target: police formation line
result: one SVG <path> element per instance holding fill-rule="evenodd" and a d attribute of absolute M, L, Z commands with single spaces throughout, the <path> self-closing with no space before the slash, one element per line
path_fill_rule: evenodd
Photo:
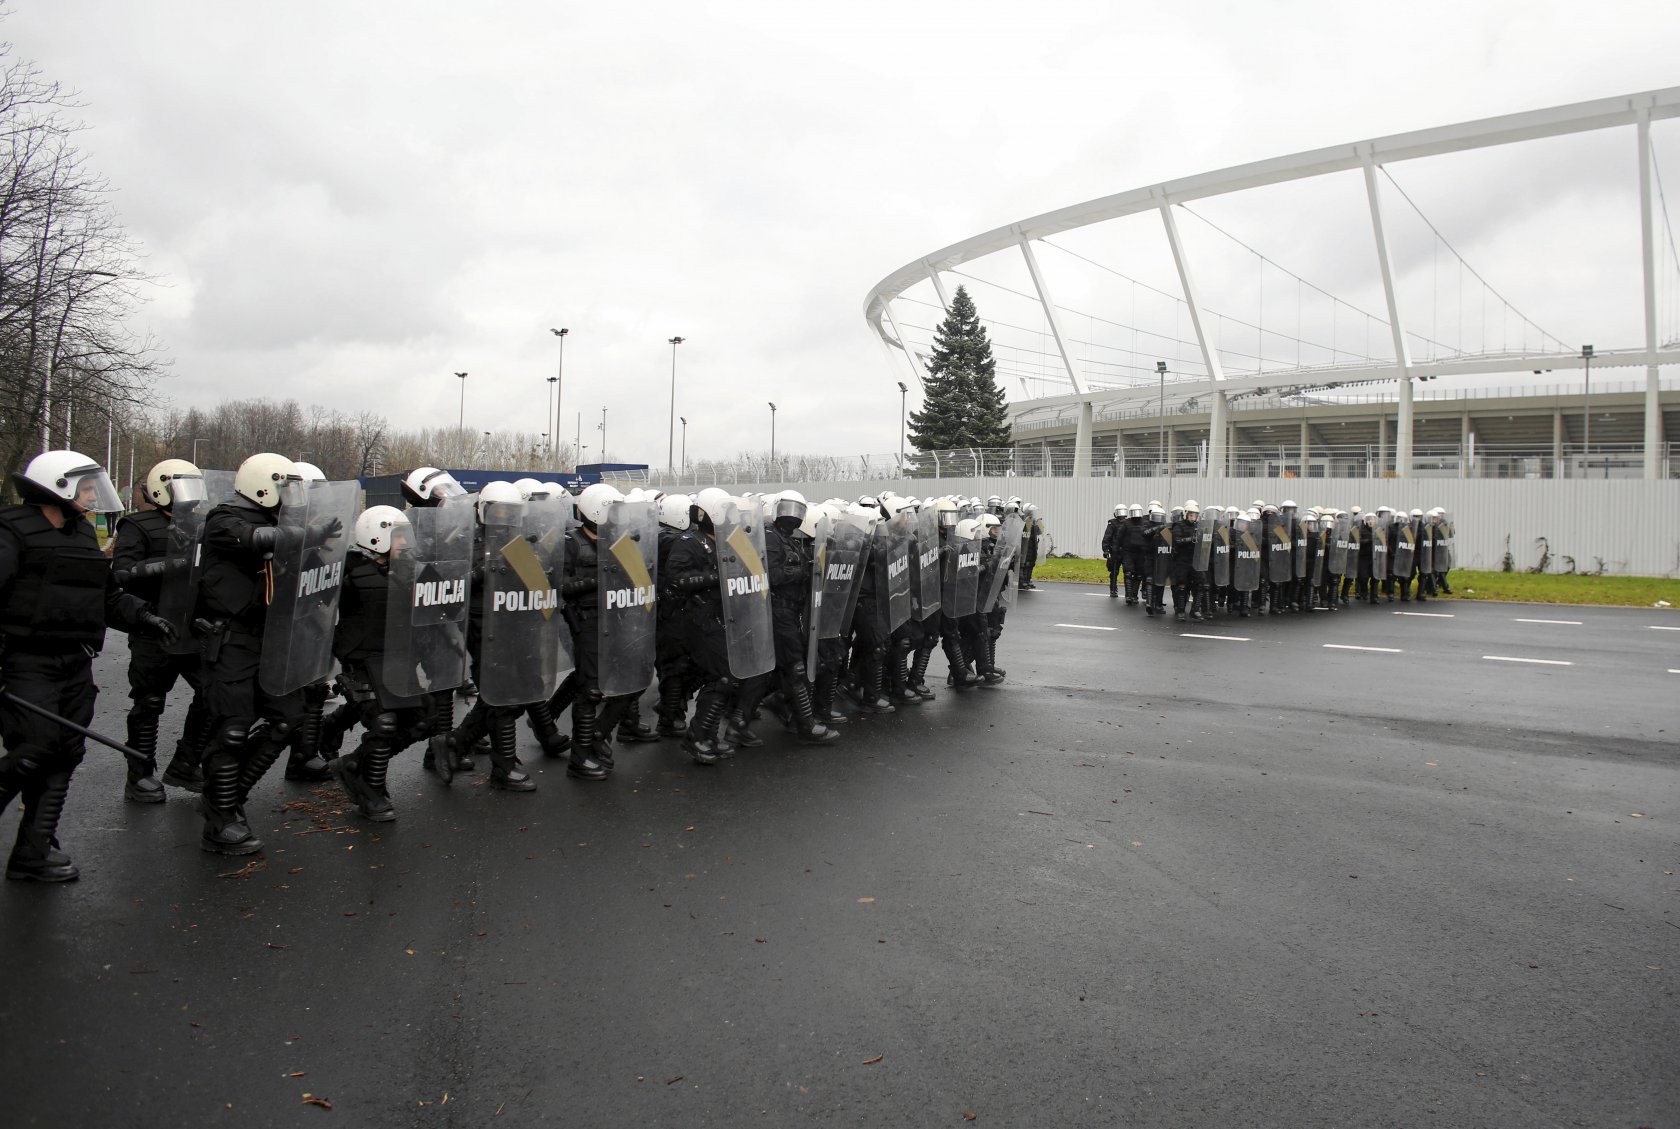
<path fill-rule="evenodd" d="M 362 818 L 395 819 L 385 775 L 393 755 L 421 744 L 425 767 L 446 783 L 487 756 L 489 784 L 516 793 L 537 788 L 518 753 L 517 722 L 523 716 L 544 756 L 565 759 L 568 776 L 592 782 L 610 776 L 618 743 L 680 740 L 684 754 L 704 766 L 765 742 L 751 727 L 764 710 L 802 744 L 833 742 L 853 713 L 884 714 L 935 698 L 926 678 L 934 649 L 942 650 L 953 690 L 1000 685 L 997 645 L 1017 587 L 1029 587 L 1040 523 L 1019 499 L 869 497 L 809 504 L 796 492 L 738 498 L 714 487 L 689 498 L 592 484 L 575 497 L 554 482 L 490 482 L 475 496 L 438 468 L 417 468 L 402 483 L 407 507 L 361 507 L 358 482 L 327 482 L 317 468 L 270 452 L 250 456 L 236 472 L 202 471 L 187 460 L 167 459 L 150 470 L 106 557 L 88 517 L 124 509 L 104 468 L 74 451 L 38 455 L 15 480 L 23 501 L 0 510 L 1 808 L 21 794 L 23 810 L 6 877 L 65 882 L 79 873 L 55 837 L 73 774 L 91 737 L 128 757 L 125 799 L 161 803 L 169 786 L 199 793 L 204 850 L 234 856 L 261 849 L 246 813 L 252 792 L 284 752 L 287 781 L 338 781 Z M 94 732 L 92 664 L 109 625 L 131 634 L 126 744 Z M 192 693 L 180 738 L 163 772 L 157 772 L 159 721 L 178 681 Z M 655 724 L 642 720 L 641 697 L 656 683 Z M 363 731 L 349 754 L 339 754 L 358 725 Z M 472 703 L 457 720 L 457 697 Z M 570 710 L 569 735 L 556 721 Z"/>
<path fill-rule="evenodd" d="M 1101 538 L 1111 598 L 1119 598 L 1122 578 L 1127 606 L 1142 604 L 1149 615 L 1165 615 L 1165 593 L 1171 592 L 1177 621 L 1206 620 L 1218 610 L 1246 617 L 1252 614 L 1338 610 L 1350 601 L 1367 603 L 1425 601 L 1431 595 L 1452 593 L 1447 578 L 1453 566 L 1454 522 L 1443 508 L 1405 510 L 1383 506 L 1371 511 L 1314 507 L 1302 510 L 1291 499 L 1275 505 L 1257 499 L 1249 509 L 1202 507 L 1193 499 L 1167 512 L 1160 502 L 1116 506 Z"/>

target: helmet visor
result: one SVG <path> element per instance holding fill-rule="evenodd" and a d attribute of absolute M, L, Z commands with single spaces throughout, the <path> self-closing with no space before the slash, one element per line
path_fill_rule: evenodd
<path fill-rule="evenodd" d="M 62 495 L 85 513 L 123 513 L 124 507 L 119 494 L 103 467 L 96 465 L 88 465 L 67 471 L 63 476 Z"/>
<path fill-rule="evenodd" d="M 433 475 L 427 477 L 422 484 L 422 495 L 428 499 L 441 501 L 446 499 L 463 496 L 467 493 L 460 483 L 446 471 L 440 471 Z"/>
<path fill-rule="evenodd" d="M 172 504 L 188 504 L 205 501 L 207 497 L 207 489 L 202 475 L 196 474 L 169 475 L 164 480 L 170 494 Z"/>
<path fill-rule="evenodd" d="M 785 499 L 776 500 L 774 515 L 776 519 L 791 517 L 803 522 L 808 508 L 806 503 L 793 499 Z"/>

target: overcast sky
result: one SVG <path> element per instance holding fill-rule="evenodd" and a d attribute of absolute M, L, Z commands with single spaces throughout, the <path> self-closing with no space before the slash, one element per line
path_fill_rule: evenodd
<path fill-rule="evenodd" d="M 825 455 L 897 450 L 901 369 L 890 369 L 861 318 L 868 288 L 901 264 L 979 231 L 1080 200 L 1232 164 L 1394 132 L 1680 83 L 1680 26 L 1671 3 L 1184 3 L 787 3 L 317 2 L 259 5 L 176 0 L 15 0 L 0 35 L 83 96 L 86 149 L 163 283 L 143 316 L 175 362 L 164 390 L 181 407 L 258 394 L 384 413 L 400 428 L 456 421 L 459 371 L 466 370 L 468 427 L 540 431 L 558 351 L 550 327 L 566 326 L 564 434 L 595 444 L 603 405 L 614 456 L 661 465 L 665 458 L 672 336 L 679 333 L 677 413 L 688 416 L 690 458 L 768 447 L 770 399 L 778 403 L 777 447 Z M 1489 185 L 1469 182 L 1461 210 L 1488 209 Z M 1567 166 L 1546 177 L 1568 196 Z"/>

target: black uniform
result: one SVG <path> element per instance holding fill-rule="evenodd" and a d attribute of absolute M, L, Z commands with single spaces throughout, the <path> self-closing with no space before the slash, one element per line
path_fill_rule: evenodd
<path fill-rule="evenodd" d="M 564 617 L 573 637 L 575 669 L 549 704 L 556 717 L 566 702 L 573 712 L 568 775 L 584 779 L 602 779 L 611 772 L 615 758 L 610 738 L 633 696 L 604 697 L 599 686 L 600 637 L 599 578 L 599 546 L 594 532 L 578 525 L 568 532 L 565 547 Z"/>
<path fill-rule="evenodd" d="M 1122 566 L 1120 547 L 1121 531 L 1126 521 L 1117 515 L 1108 520 L 1101 542 L 1101 550 L 1107 566 L 1110 598 L 1119 598 L 1117 578 Z"/>
<path fill-rule="evenodd" d="M 799 531 L 799 519 L 787 515 L 765 525 L 765 562 L 770 588 L 777 681 L 797 735 L 806 743 L 821 743 L 838 735 L 815 718 L 812 692 L 806 664 L 809 633 L 808 619 L 811 601 L 811 540 Z M 750 695 L 744 694 L 741 708 L 736 712 L 737 730 L 744 730 L 751 713 Z"/>
<path fill-rule="evenodd" d="M 460 765 L 481 739 L 489 738 L 491 765 L 490 781 L 493 786 L 508 791 L 534 791 L 536 786 L 517 754 L 517 722 L 528 706 L 491 706 L 480 696 L 448 737 L 447 745 L 454 764 Z M 468 626 L 468 648 L 477 682 L 483 684 L 484 674 L 481 668 L 484 602 L 480 595 L 484 590 L 487 553 L 482 524 L 475 527 L 471 589 L 476 594 L 469 605 Z"/>
<path fill-rule="evenodd" d="M 1136 605 L 1141 593 L 1147 598 L 1151 551 L 1150 525 L 1140 515 L 1126 519 L 1119 532 L 1119 554 L 1123 568 L 1127 605 Z"/>
<path fill-rule="evenodd" d="M 684 645 L 694 666 L 705 680 L 697 695 L 695 711 L 686 730 L 683 747 L 697 763 L 710 764 L 734 753 L 734 745 L 720 731 L 720 722 L 738 695 L 740 683 L 731 675 L 714 543 L 709 523 L 703 522 L 701 527 L 680 533 L 669 547 L 664 567 L 670 571 L 668 589 L 680 604 L 674 618 L 682 625 Z"/>
<path fill-rule="evenodd" d="M 331 770 L 364 817 L 381 822 L 395 819 L 386 784 L 387 767 L 392 756 L 432 734 L 435 696 L 406 697 L 392 692 L 383 674 L 390 582 L 387 565 L 359 551 L 349 555 L 334 640 L 334 653 L 342 667 L 342 680 L 366 731 L 354 753 L 331 761 Z"/>
<path fill-rule="evenodd" d="M 91 524 L 74 512 L 66 514 L 61 528 L 55 527 L 41 505 L 21 504 L 0 507 L 0 659 L 8 693 L 85 727 L 92 721 L 96 691 L 91 672 L 92 659 L 102 648 L 107 622 L 129 630 L 146 622 L 146 604 L 118 587 Z M 61 882 L 77 877 L 76 867 L 57 848 L 55 833 L 72 775 L 85 753 L 84 738 L 53 722 L 0 699 L 0 727 L 7 753 L 0 761 L 0 807 L 21 792 L 24 809 L 7 867 L 7 877 Z"/>
<path fill-rule="evenodd" d="M 1043 531 L 1042 521 L 1031 515 L 1024 515 L 1025 526 L 1019 578 L 1019 587 L 1023 589 L 1035 588 L 1033 573 L 1038 561 L 1040 535 Z"/>
<path fill-rule="evenodd" d="M 686 601 L 670 587 L 669 552 L 683 532 L 662 524 L 659 528 L 658 567 L 659 596 L 656 607 L 656 653 L 655 666 L 658 682 L 657 733 L 663 737 L 681 737 L 684 731 L 689 700 L 705 679 L 689 657 L 685 646 L 686 624 Z"/>
<path fill-rule="evenodd" d="M 208 711 L 204 698 L 198 651 L 177 655 L 150 637 L 136 636 L 130 640 L 129 682 L 132 705 L 127 718 L 127 743 L 154 766 L 160 720 L 170 691 L 178 679 L 185 680 L 193 694 L 175 751 L 163 776 L 164 782 L 193 791 L 201 790 L 203 777 L 199 762 L 210 736 Z M 155 607 L 162 587 L 162 569 L 170 536 L 170 512 L 160 508 L 141 510 L 124 516 L 117 525 L 111 561 L 112 571 L 126 591 Z M 140 802 L 158 802 L 165 796 L 149 770 L 130 764 L 124 797 Z"/>
<path fill-rule="evenodd" d="M 1200 536 L 1199 524 L 1182 517 L 1171 524 L 1171 569 L 1174 610 L 1178 621 L 1184 621 L 1188 612 L 1200 620 L 1202 614 L 1195 607 L 1193 601 L 1197 593 L 1193 563 L 1196 546 Z"/>

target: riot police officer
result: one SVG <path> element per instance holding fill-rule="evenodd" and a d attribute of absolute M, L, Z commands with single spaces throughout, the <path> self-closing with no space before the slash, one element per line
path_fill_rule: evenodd
<path fill-rule="evenodd" d="M 187 682 L 192 694 L 180 740 L 163 777 L 164 782 L 194 792 L 201 790 L 203 777 L 198 763 L 210 734 L 197 651 L 177 654 L 141 634 L 130 638 L 129 682 L 132 705 L 127 718 L 127 744 L 146 757 L 146 765 L 129 764 L 124 799 L 136 802 L 163 802 L 165 792 L 154 775 L 159 724 L 170 692 L 178 679 Z M 121 587 L 154 607 L 159 604 L 174 509 L 203 505 L 206 501 L 205 481 L 198 467 L 186 460 L 168 459 L 152 467 L 139 494 L 139 509 L 119 520 L 112 556 L 112 573 Z"/>
<path fill-rule="evenodd" d="M 1123 504 L 1117 504 L 1114 508 L 1113 514 L 1106 524 L 1101 543 L 1101 550 L 1107 567 L 1110 598 L 1119 598 L 1118 577 L 1122 564 L 1120 553 L 1120 543 L 1121 531 L 1126 520 L 1127 507 Z"/>
<path fill-rule="evenodd" d="M 0 508 L 0 662 L 8 695 L 82 726 L 91 723 L 96 695 L 91 660 L 101 649 L 107 624 L 148 632 L 169 643 L 175 631 L 137 598 L 120 590 L 87 515 L 120 512 L 121 502 L 104 469 L 84 455 L 61 449 L 40 454 L 12 478 L 24 502 Z M 80 873 L 54 837 L 74 772 L 85 754 L 83 737 L 6 699 L 0 701 L 0 731 L 7 753 L 0 761 L 0 798 L 22 793 L 23 811 L 6 870 L 6 878 L 50 882 L 73 881 Z"/>

